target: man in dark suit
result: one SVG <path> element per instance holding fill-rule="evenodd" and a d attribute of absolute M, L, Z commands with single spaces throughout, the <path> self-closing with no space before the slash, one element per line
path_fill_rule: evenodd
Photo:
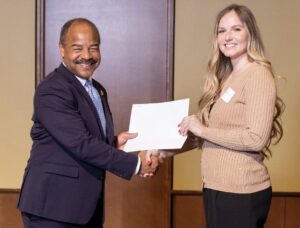
<path fill-rule="evenodd" d="M 153 155 L 151 165 L 147 164 L 144 151 L 136 155 L 121 151 L 127 140 L 134 138 L 137 134 L 122 133 L 116 137 L 114 135 L 112 117 L 108 104 L 106 91 L 98 82 L 92 79 L 92 75 L 99 65 L 101 60 L 100 49 L 100 35 L 95 25 L 83 17 L 67 21 L 61 30 L 59 47 L 62 58 L 62 64 L 45 78 L 37 88 L 34 99 L 33 126 L 31 132 L 33 143 L 30 157 L 25 172 L 18 207 L 21 211 L 25 227 L 53 228 L 60 227 L 102 227 L 103 219 L 103 197 L 105 174 L 106 170 L 126 179 L 130 179 L 134 174 L 144 175 L 153 175 L 158 165 L 158 158 Z"/>

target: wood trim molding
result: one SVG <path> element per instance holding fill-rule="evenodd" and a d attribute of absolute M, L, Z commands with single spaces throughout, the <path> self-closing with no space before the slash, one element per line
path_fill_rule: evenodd
<path fill-rule="evenodd" d="M 45 30 L 44 32 L 45 14 L 45 0 L 36 0 L 36 33 L 35 37 L 36 41 L 36 47 L 35 68 L 35 75 L 36 73 L 35 82 L 35 83 L 36 88 L 38 84 L 43 80 L 45 76 L 44 65 L 44 49 L 45 41 L 44 36 Z"/>
<path fill-rule="evenodd" d="M 16 193 L 20 193 L 20 189 L 10 189 L 0 188 L 0 194 Z"/>
<path fill-rule="evenodd" d="M 173 196 L 178 195 L 201 195 L 199 196 L 203 195 L 203 192 L 201 191 L 197 191 L 181 190 L 172 190 L 171 193 Z M 274 197 L 300 197 L 300 192 L 273 192 L 272 195 Z"/>
<path fill-rule="evenodd" d="M 174 79 L 173 75 L 174 69 L 174 32 L 175 28 L 174 24 L 175 18 L 175 1 L 173 0 L 168 0 L 168 16 L 167 21 L 168 19 L 167 26 L 168 24 L 167 33 L 167 43 L 168 41 L 166 53 L 167 53 L 167 57 L 166 61 L 167 63 L 166 70 L 167 80 L 166 87 L 167 85 L 166 92 L 166 96 L 168 100 L 172 100 L 174 97 Z"/>
<path fill-rule="evenodd" d="M 275 197 L 300 197 L 300 192 L 274 192 L 271 194 Z"/>
<path fill-rule="evenodd" d="M 203 195 L 203 192 L 201 191 L 195 191 L 177 190 L 174 190 L 170 191 L 171 195 Z M 293 197 L 300 197 L 300 192 L 273 192 L 272 195 L 275 196 Z M 20 191 L 20 189 L 14 189 L 0 188 L 0 193 L 19 193 Z"/>
<path fill-rule="evenodd" d="M 195 191 L 177 190 L 173 190 L 169 192 L 174 196 L 177 195 L 203 195 L 203 192 L 201 191 Z M 300 197 L 300 192 L 273 192 L 272 195 L 276 197 Z M 14 189 L 0 188 L 0 194 L 3 193 L 20 193 L 20 189 Z"/>

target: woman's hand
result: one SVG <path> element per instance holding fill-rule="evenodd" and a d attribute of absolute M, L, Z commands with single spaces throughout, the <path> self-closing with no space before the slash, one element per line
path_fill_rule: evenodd
<path fill-rule="evenodd" d="M 186 136 L 188 132 L 189 131 L 195 135 L 196 136 L 201 137 L 202 133 L 204 127 L 200 121 L 197 117 L 196 115 L 192 115 L 184 118 L 183 119 L 179 125 L 178 124 L 179 129 L 179 133 L 184 136 Z"/>

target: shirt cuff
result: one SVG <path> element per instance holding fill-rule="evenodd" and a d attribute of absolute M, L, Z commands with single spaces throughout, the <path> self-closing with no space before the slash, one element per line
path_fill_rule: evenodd
<path fill-rule="evenodd" d="M 138 157 L 138 161 L 135 171 L 134 175 L 135 174 L 136 176 L 139 172 L 141 164 L 141 160 L 139 156 Z"/>

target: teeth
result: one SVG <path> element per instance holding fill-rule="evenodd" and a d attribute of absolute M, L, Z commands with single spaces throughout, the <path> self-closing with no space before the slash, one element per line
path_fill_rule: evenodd
<path fill-rule="evenodd" d="M 89 68 L 90 66 L 90 64 L 80 64 L 81 67 L 85 68 Z"/>
<path fill-rule="evenodd" d="M 234 47 L 236 45 L 234 44 L 225 44 L 225 46 L 231 48 L 229 47 Z"/>

